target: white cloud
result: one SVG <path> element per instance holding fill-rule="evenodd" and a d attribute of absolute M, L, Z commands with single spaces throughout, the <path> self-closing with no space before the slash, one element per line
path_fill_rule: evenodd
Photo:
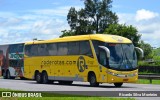
<path fill-rule="evenodd" d="M 7 30 L 6 30 L 2 28 L 0 28 L 0 35 L 1 39 L 8 37 L 8 33 Z"/>
<path fill-rule="evenodd" d="M 154 12 L 143 9 L 144 10 L 139 10 L 136 12 L 140 11 L 145 12 L 146 10 L 148 14 L 144 14 L 143 12 L 143 14 L 141 13 L 144 17 L 139 17 L 139 19 L 138 19 L 134 19 L 137 17 L 138 18 L 137 16 L 137 13 L 118 13 L 119 18 L 119 22 L 122 24 L 132 25 L 137 28 L 139 34 L 143 34 L 142 35 L 141 39 L 150 44 L 154 47 L 160 47 L 160 40 L 159 42 L 160 38 L 160 18 L 159 13 Z M 147 17 L 147 15 L 148 15 L 151 17 Z M 140 13 L 138 14 L 140 15 Z"/>
<path fill-rule="evenodd" d="M 8 12 L 0 12 L 0 35 L 1 39 L 0 40 L 1 44 L 9 43 L 22 42 L 28 41 L 33 39 L 34 38 L 42 39 L 43 40 L 47 39 L 51 39 L 59 37 L 62 33 L 61 32 L 62 30 L 69 29 L 69 26 L 67 22 L 66 18 L 69 8 L 69 6 L 65 6 L 67 7 L 59 7 L 55 9 L 46 9 L 27 11 L 23 11 L 23 13 L 17 13 L 19 12 L 14 13 Z M 75 8 L 79 8 L 78 6 Z"/>
<path fill-rule="evenodd" d="M 59 16 L 66 17 L 66 16 L 68 12 L 71 7 L 72 6 L 66 6 L 62 7 L 58 7 L 55 9 L 44 9 L 34 10 L 30 11 L 36 14 L 38 14 L 42 16 L 43 15 L 54 16 L 52 17 L 57 16 Z M 79 6 L 74 6 L 76 10 L 78 10 L 83 7 Z"/>
<path fill-rule="evenodd" d="M 119 23 L 123 24 L 124 23 L 132 21 L 133 18 L 134 20 L 134 14 L 130 14 L 126 13 L 128 14 L 124 13 L 118 13 L 119 21 Z"/>
<path fill-rule="evenodd" d="M 151 19 L 160 15 L 157 13 L 155 13 L 151 11 L 143 9 L 140 9 L 142 10 L 138 10 L 136 13 L 136 16 L 135 17 L 136 21 L 147 20 Z"/>

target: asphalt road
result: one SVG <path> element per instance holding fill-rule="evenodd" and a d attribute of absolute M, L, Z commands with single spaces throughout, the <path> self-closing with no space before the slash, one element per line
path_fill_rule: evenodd
<path fill-rule="evenodd" d="M 14 80 L 0 79 L 0 88 L 12 89 L 15 90 L 32 91 L 48 91 L 61 92 L 63 91 L 64 93 L 71 94 L 93 95 L 104 96 L 106 92 L 107 93 L 114 93 L 114 91 L 119 91 L 119 93 L 125 91 L 124 94 L 127 93 L 133 92 L 134 91 L 138 92 L 139 91 L 144 91 L 148 92 L 153 91 L 159 91 L 158 94 L 159 96 L 160 94 L 160 85 L 142 84 L 129 84 L 125 83 L 121 88 L 117 88 L 112 84 L 100 84 L 100 86 L 98 87 L 90 87 L 88 82 L 73 82 L 73 84 L 71 85 L 59 85 L 58 83 L 48 84 L 37 84 L 35 81 L 31 80 Z M 158 97 L 139 97 L 135 97 L 138 99 L 147 100 L 151 100 L 153 98 L 155 100 L 160 100 L 160 98 Z M 80 92 L 75 92 L 75 91 L 79 91 Z M 132 96 L 131 98 L 133 98 Z"/>

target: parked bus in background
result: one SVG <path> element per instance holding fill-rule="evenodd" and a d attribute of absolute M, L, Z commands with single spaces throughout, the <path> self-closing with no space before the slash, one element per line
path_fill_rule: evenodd
<path fill-rule="evenodd" d="M 114 83 L 115 87 L 120 87 L 124 83 L 132 83 L 137 81 L 138 77 L 137 56 L 136 56 L 135 47 L 129 39 L 119 36 L 112 35 L 96 34 L 92 34 L 94 35 L 89 35 L 71 36 L 60 38 L 52 40 L 38 41 L 29 42 L 25 43 L 24 67 L 24 77 L 31 79 L 35 79 L 39 83 L 43 83 L 43 84 L 55 81 L 57 81 L 61 84 L 72 84 L 73 81 L 78 81 L 89 82 L 91 86 L 97 86 L 101 83 Z M 143 50 L 137 47 L 136 48 L 143 54 Z"/>
<path fill-rule="evenodd" d="M 23 78 L 24 74 L 23 76 L 24 66 L 23 60 L 24 56 L 24 51 L 23 53 L 24 47 L 24 43 L 21 43 L 17 44 L 12 44 L 4 45 L 0 45 L 0 67 L 1 73 L 0 75 L 3 76 L 4 79 L 14 79 L 15 77 L 19 77 L 23 79 L 24 77 Z"/>

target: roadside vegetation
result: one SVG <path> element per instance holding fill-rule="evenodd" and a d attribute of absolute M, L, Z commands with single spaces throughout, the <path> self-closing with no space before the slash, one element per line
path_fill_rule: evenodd
<path fill-rule="evenodd" d="M 151 84 L 150 81 L 151 80 L 145 79 L 139 79 L 137 82 L 137 84 Z M 160 84 L 160 80 L 152 80 L 152 84 L 156 84 L 159 85 Z"/>
<path fill-rule="evenodd" d="M 139 74 L 160 74 L 160 46 L 159 48 L 155 48 L 151 50 L 153 51 L 148 55 L 150 55 L 149 58 L 147 58 L 143 60 L 139 60 L 138 64 L 139 68 Z"/>

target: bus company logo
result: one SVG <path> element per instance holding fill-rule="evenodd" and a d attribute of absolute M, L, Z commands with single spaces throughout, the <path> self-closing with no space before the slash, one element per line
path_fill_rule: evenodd
<path fill-rule="evenodd" d="M 118 36 L 114 36 L 111 38 L 119 42 L 123 42 L 123 38 L 122 38 Z"/>
<path fill-rule="evenodd" d="M 84 71 L 86 67 L 86 63 L 84 58 L 85 57 L 81 56 L 78 58 L 77 65 L 79 72 L 83 72 Z"/>

